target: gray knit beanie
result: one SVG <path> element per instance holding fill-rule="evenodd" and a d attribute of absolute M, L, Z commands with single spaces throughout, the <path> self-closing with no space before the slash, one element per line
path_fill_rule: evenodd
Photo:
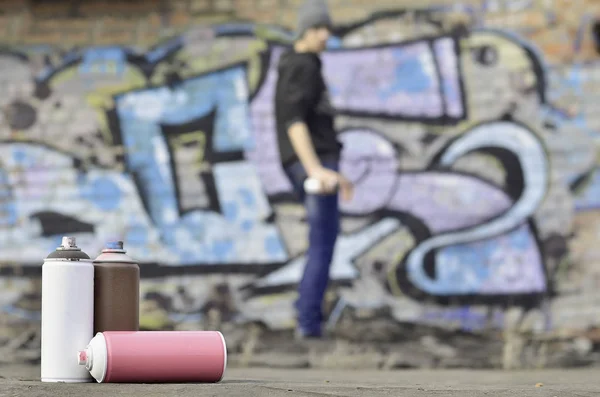
<path fill-rule="evenodd" d="M 299 39 L 307 30 L 311 28 L 325 26 L 331 28 L 332 22 L 326 0 L 305 0 L 304 4 L 299 8 L 297 26 L 296 39 Z"/>

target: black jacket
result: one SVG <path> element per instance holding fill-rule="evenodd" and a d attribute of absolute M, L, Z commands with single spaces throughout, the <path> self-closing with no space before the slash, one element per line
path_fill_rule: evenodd
<path fill-rule="evenodd" d="M 313 53 L 300 53 L 290 50 L 281 56 L 278 67 L 278 77 L 275 96 L 275 114 L 281 162 L 285 166 L 298 160 L 288 135 L 288 128 L 297 121 L 302 121 L 306 123 L 317 155 L 332 155 L 339 156 L 341 145 L 337 139 L 334 124 L 334 110 L 330 102 L 326 85 L 321 71 L 322 67 L 321 61 L 318 55 Z"/>

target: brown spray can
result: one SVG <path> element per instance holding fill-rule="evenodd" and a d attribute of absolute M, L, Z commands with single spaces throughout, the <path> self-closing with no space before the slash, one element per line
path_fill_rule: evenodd
<path fill-rule="evenodd" d="M 138 263 L 126 254 L 122 241 L 108 242 L 99 256 L 93 261 L 94 269 L 94 334 L 106 331 L 139 331 L 139 299 L 140 271 Z"/>

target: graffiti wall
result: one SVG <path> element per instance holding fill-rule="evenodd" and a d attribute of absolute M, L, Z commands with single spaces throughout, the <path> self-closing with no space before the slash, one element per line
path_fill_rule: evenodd
<path fill-rule="evenodd" d="M 600 84 L 598 57 L 594 50 L 592 5 L 563 17 L 561 1 L 482 1 L 473 6 L 394 9 L 348 17 L 341 8 L 333 11 L 350 21 L 339 24 L 323 58 L 325 76 L 337 114 L 336 124 L 343 144 L 342 171 L 356 184 L 355 198 L 342 204 L 342 233 L 335 250 L 327 308 L 329 325 L 334 328 L 345 309 L 384 309 L 395 321 L 469 330 L 503 328 L 505 308 L 519 307 L 536 314 L 528 326 L 538 330 L 564 329 L 585 330 L 598 324 L 598 234 L 600 174 L 597 165 L 598 120 L 595 89 Z M 228 22 L 175 24 L 174 14 L 162 15 L 162 36 L 150 43 L 141 23 L 122 24 L 139 30 L 137 36 L 100 34 L 95 41 L 70 45 L 76 35 L 33 35 L 8 39 L 0 52 L 0 264 L 0 306 L 3 322 L 12 326 L 38 322 L 40 262 L 67 235 L 76 236 L 80 246 L 93 257 L 107 240 L 122 239 L 130 255 L 142 262 L 142 327 L 148 329 L 192 329 L 255 322 L 275 331 L 294 327 L 292 304 L 305 261 L 306 225 L 303 213 L 279 164 L 273 114 L 277 61 L 291 42 L 288 27 L 256 23 Z M 59 32 L 60 25 L 29 15 L 30 31 Z M 107 20 L 92 15 L 72 26 L 89 30 Z M 150 21 L 158 12 L 149 8 Z"/>

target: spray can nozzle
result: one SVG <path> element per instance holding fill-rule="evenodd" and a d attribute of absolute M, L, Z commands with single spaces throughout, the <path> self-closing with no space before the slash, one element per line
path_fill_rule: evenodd
<path fill-rule="evenodd" d="M 78 365 L 86 365 L 88 361 L 88 357 L 86 349 L 78 352 Z"/>
<path fill-rule="evenodd" d="M 123 250 L 124 246 L 124 245 L 123 241 L 114 241 L 106 243 L 105 248 L 105 249 L 114 250 Z"/>
<path fill-rule="evenodd" d="M 56 249 L 58 250 L 80 251 L 79 250 L 81 249 L 76 245 L 76 238 L 74 237 L 64 236 L 63 238 L 62 236 L 61 246 Z"/>
<path fill-rule="evenodd" d="M 89 346 L 85 349 L 80 351 L 78 351 L 77 356 L 78 365 L 83 366 L 88 370 L 92 369 L 93 363 L 93 356 L 92 351 Z"/>

